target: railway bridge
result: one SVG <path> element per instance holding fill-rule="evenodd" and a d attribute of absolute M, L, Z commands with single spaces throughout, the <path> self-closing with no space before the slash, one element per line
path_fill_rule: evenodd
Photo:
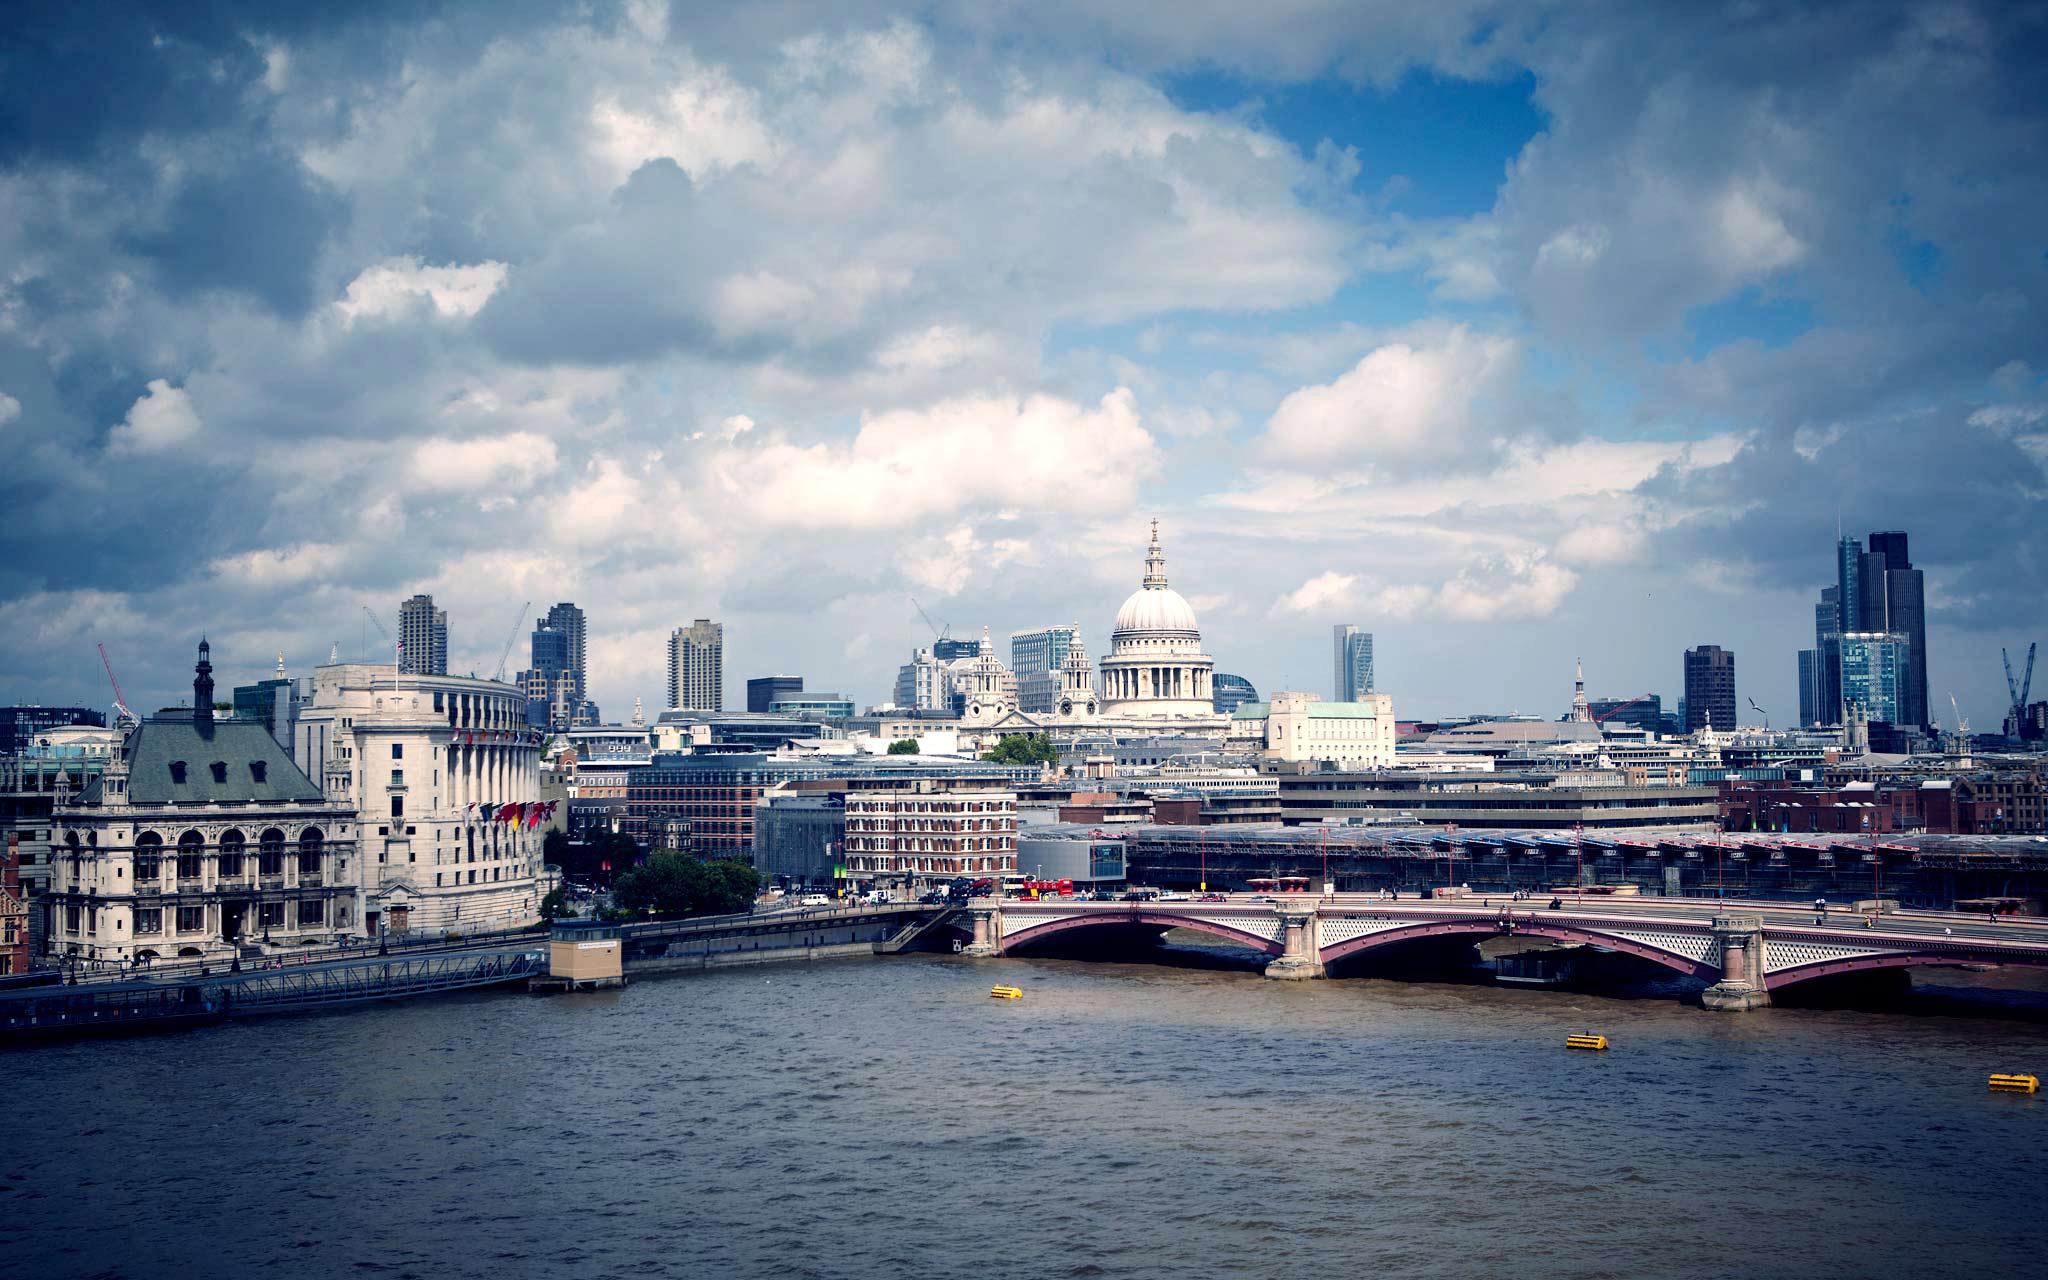
<path fill-rule="evenodd" d="M 1777 903 L 1736 903 L 1673 899 L 1566 901 L 1553 911 L 1539 902 L 1496 899 L 1403 902 L 1341 895 L 1325 897 L 1100 903 L 978 900 L 968 908 L 974 936 L 967 955 L 1008 955 L 1054 939 L 1078 940 L 1092 931 L 1194 929 L 1267 955 L 1266 976 L 1287 979 L 1321 978 L 1332 964 L 1373 951 L 1429 938 L 1516 936 L 1590 945 L 1624 953 L 1710 983 L 1702 999 L 1709 1008 L 1733 1011 L 1765 1007 L 1774 991 L 1819 977 L 1907 966 L 2022 965 L 2048 968 L 2048 921 L 1998 923 L 1981 916 L 1926 912 L 1865 917 L 1835 910 L 1816 922 L 1816 913 Z"/>

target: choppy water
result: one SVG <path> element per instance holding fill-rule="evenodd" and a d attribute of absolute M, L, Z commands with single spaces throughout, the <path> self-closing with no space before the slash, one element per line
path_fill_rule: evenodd
<path fill-rule="evenodd" d="M 1987 1095 L 1988 1071 L 2048 1068 L 2048 1027 L 2020 1021 L 1787 1010 L 1720 1016 L 1667 1001 L 1376 981 L 1271 983 L 1249 973 L 1073 961 L 983 962 L 907 957 L 647 980 L 622 993 L 575 997 L 475 996 L 7 1054 L 9 1128 L 0 1149 L 0 1274 L 32 1276 L 990 1276 L 1879 1276 L 2042 1273 L 2048 1269 L 2048 1100 Z M 1586 1028 L 1613 1038 L 1606 1056 L 1567 1052 L 1562 1036 Z M 989 1000 L 993 981 L 1022 985 L 1023 1002 Z"/>

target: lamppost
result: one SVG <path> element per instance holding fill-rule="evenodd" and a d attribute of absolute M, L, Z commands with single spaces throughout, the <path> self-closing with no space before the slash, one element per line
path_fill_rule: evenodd
<path fill-rule="evenodd" d="M 1575 904 L 1582 908 L 1583 904 L 1584 875 L 1582 834 L 1583 822 L 1574 822 L 1574 845 L 1577 870 Z"/>

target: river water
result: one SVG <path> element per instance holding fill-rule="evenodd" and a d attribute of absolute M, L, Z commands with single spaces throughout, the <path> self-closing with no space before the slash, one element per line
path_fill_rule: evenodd
<path fill-rule="evenodd" d="M 1172 1276 L 1917 1276 L 2048 1272 L 2048 1099 L 1988 1095 L 1987 1072 L 2048 1069 L 2048 1027 L 2035 1020 L 1782 1009 L 1722 1016 L 1674 1001 L 1364 979 L 1278 984 L 1246 971 L 1050 959 L 989 962 L 908 956 L 643 980 L 624 992 L 564 997 L 481 994 L 6 1054 L 10 1125 L 0 1150 L 0 1274 L 43 1277 Z M 1566 1051 L 1563 1036 L 1584 1029 L 1611 1037 L 1606 1055 Z M 1021 985 L 1023 1001 L 990 1000 L 993 982 Z"/>

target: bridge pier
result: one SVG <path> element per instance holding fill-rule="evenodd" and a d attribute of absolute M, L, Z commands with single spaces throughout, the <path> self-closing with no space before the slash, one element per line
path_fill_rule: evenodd
<path fill-rule="evenodd" d="M 1271 979 L 1292 980 L 1319 978 L 1325 976 L 1320 954 L 1317 907 L 1312 904 L 1285 902 L 1276 906 L 1282 927 L 1283 952 L 1266 966 L 1263 975 Z"/>
<path fill-rule="evenodd" d="M 1761 917 L 1729 915 L 1714 917 L 1712 926 L 1721 957 L 1722 978 L 1702 993 L 1705 1008 L 1718 1011 L 1746 1011 L 1769 1006 L 1770 1000 L 1765 981 L 1765 946 Z"/>
<path fill-rule="evenodd" d="M 973 935 L 970 944 L 963 948 L 962 954 L 971 957 L 992 957 L 1002 955 L 1001 910 L 999 901 L 994 899 L 973 899 L 967 909 L 972 925 Z"/>

